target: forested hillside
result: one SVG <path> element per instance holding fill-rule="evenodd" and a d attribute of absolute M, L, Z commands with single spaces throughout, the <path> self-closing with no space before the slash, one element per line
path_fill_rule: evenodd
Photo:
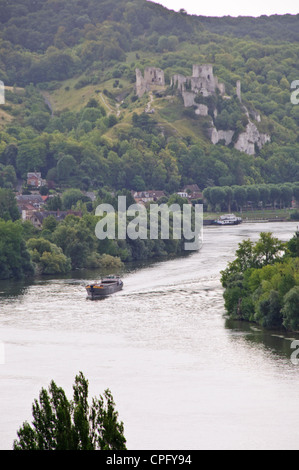
<path fill-rule="evenodd" d="M 156 188 L 171 194 L 188 184 L 196 183 L 202 191 L 205 187 L 294 182 L 299 181 L 299 106 L 291 103 L 291 83 L 299 78 L 298 61 L 299 54 L 298 33 L 299 17 L 290 15 L 256 18 L 206 18 L 187 15 L 184 11 L 176 13 L 153 3 L 141 0 L 17 0 L 13 2 L 0 0 L 0 78 L 6 85 L 6 104 L 0 106 L 0 185 L 7 188 L 15 186 L 17 178 L 25 180 L 28 171 L 41 171 L 50 188 L 63 189 L 74 187 L 84 190 L 97 190 L 101 188 L 139 190 Z M 231 98 L 230 104 L 223 99 L 216 119 L 224 129 L 228 122 L 240 133 L 245 124 L 234 106 L 236 81 L 241 81 L 243 103 L 262 118 L 255 125 L 272 139 L 252 155 L 236 150 L 233 145 L 213 144 L 207 136 L 207 117 L 195 115 L 193 108 L 184 108 L 182 98 L 170 88 L 172 74 L 190 75 L 194 64 L 212 64 L 215 74 Z M 160 67 L 165 73 L 165 87 L 160 91 L 137 98 L 135 89 L 136 67 L 143 72 L 146 66 Z M 150 113 L 143 112 L 150 104 Z"/>

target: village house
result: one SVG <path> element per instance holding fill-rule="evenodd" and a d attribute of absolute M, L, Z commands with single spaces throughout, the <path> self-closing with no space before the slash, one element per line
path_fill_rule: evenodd
<path fill-rule="evenodd" d="M 42 228 L 43 222 L 47 217 L 52 216 L 56 219 L 57 222 L 63 221 L 66 217 L 66 216 L 71 214 L 80 217 L 82 217 L 82 212 L 69 210 L 70 211 L 44 211 L 32 210 L 28 209 L 30 210 L 23 210 L 22 213 L 22 220 L 25 221 L 30 221 L 34 226 L 35 227 L 39 229 Z"/>
<path fill-rule="evenodd" d="M 190 201 L 194 199 L 202 199 L 203 196 L 197 184 L 193 184 L 191 185 L 187 185 L 181 190 L 177 193 L 180 196 L 184 198 L 186 198 Z"/>
<path fill-rule="evenodd" d="M 29 221 L 37 228 L 41 228 L 45 218 L 51 215 L 55 217 L 58 222 L 64 220 L 67 215 L 72 214 L 77 216 L 82 217 L 82 213 L 79 211 L 48 211 L 43 210 L 44 205 L 48 198 L 48 196 L 42 196 L 38 194 L 32 194 L 28 195 L 16 195 L 17 206 L 21 215 L 22 221 Z"/>
<path fill-rule="evenodd" d="M 42 208 L 45 202 L 45 198 L 43 197 L 39 194 L 32 194 L 28 195 L 17 195 L 16 197 L 17 205 L 20 211 L 21 209 L 28 205 L 33 206 L 34 210 Z"/>
<path fill-rule="evenodd" d="M 28 173 L 27 174 L 27 185 L 32 187 L 39 188 L 46 185 L 46 181 L 42 179 L 41 174 L 42 173 L 36 172 L 30 172 Z"/>
<path fill-rule="evenodd" d="M 142 191 L 138 192 L 133 190 L 132 194 L 136 202 L 137 203 L 144 204 L 150 202 L 155 202 L 159 200 L 160 198 L 165 196 L 165 194 L 163 191 L 155 190 L 149 190 L 145 191 Z"/>

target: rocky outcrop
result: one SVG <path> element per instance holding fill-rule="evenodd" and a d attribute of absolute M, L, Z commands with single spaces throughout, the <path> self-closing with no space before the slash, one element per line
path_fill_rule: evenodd
<path fill-rule="evenodd" d="M 197 108 L 195 110 L 195 114 L 201 116 L 208 116 L 208 107 L 206 105 L 202 104 L 196 104 Z"/>
<path fill-rule="evenodd" d="M 221 141 L 224 141 L 225 145 L 230 145 L 232 141 L 235 131 L 231 130 L 223 131 L 225 130 L 217 130 L 215 126 L 212 126 L 209 131 L 209 135 L 210 139 L 213 144 L 216 144 Z"/>
<path fill-rule="evenodd" d="M 270 142 L 271 139 L 269 135 L 260 133 L 255 124 L 251 121 L 249 121 L 244 132 L 239 135 L 237 140 L 234 145 L 235 149 L 250 155 L 256 155 L 256 147 L 260 149 L 268 142 Z M 230 145 L 233 141 L 235 130 L 217 130 L 212 121 L 211 126 L 208 132 L 209 138 L 214 145 L 222 141 L 226 145 Z"/>
<path fill-rule="evenodd" d="M 174 75 L 172 78 L 171 85 L 176 88 L 182 96 L 185 107 L 195 107 L 195 115 L 204 116 L 208 116 L 209 110 L 207 106 L 203 104 L 198 104 L 196 99 L 200 94 L 204 97 L 212 96 L 218 89 L 224 99 L 232 99 L 228 96 L 225 96 L 225 89 L 224 85 L 219 83 L 218 78 L 213 75 L 213 67 L 207 64 L 202 66 L 196 65 L 193 66 L 192 77 L 186 77 L 180 74 Z M 256 147 L 260 149 L 270 140 L 270 136 L 266 134 L 261 134 L 256 126 L 250 119 L 251 118 L 260 123 L 261 119 L 259 114 L 251 109 L 249 112 L 242 102 L 241 89 L 241 83 L 239 79 L 236 84 L 236 94 L 244 113 L 248 119 L 248 123 L 244 132 L 239 135 L 234 145 L 237 150 L 252 155 L 256 154 Z M 213 111 L 214 121 L 211 117 L 211 126 L 208 132 L 209 137 L 212 143 L 216 144 L 222 141 L 226 145 L 232 144 L 235 134 L 235 130 L 222 130 L 217 129 L 214 123 L 218 113 L 216 107 Z"/>
<path fill-rule="evenodd" d="M 234 146 L 238 150 L 246 153 L 250 155 L 255 155 L 256 151 L 256 145 L 260 150 L 268 141 L 269 143 L 271 139 L 269 135 L 260 133 L 257 128 L 255 124 L 251 121 L 249 121 L 244 132 L 240 134 L 237 141 Z"/>

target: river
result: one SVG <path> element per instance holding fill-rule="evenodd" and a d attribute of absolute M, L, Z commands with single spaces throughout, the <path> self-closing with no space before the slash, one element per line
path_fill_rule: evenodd
<path fill-rule="evenodd" d="M 87 301 L 84 287 L 90 280 L 98 277 L 96 272 L 79 271 L 70 277 L 37 280 L 32 284 L 0 282 L 0 339 L 4 348 L 4 359 L 0 365 L 1 388 L 0 403 L 0 449 L 11 449 L 16 432 L 25 420 L 32 422 L 32 401 L 37 398 L 42 387 L 47 387 L 52 379 L 71 397 L 75 375 L 81 370 L 89 382 L 90 398 L 101 395 L 107 387 L 112 392 L 120 418 L 124 423 L 128 450 L 255 449 L 299 449 L 299 368 L 290 361 L 292 335 L 264 331 L 252 325 L 232 323 L 225 320 L 220 273 L 233 258 L 239 242 L 246 238 L 257 240 L 261 231 L 270 231 L 282 240 L 290 240 L 296 229 L 296 223 L 256 223 L 230 227 L 204 227 L 203 249 L 185 257 L 137 266 L 128 266 L 123 274 L 124 290 L 103 301 Z"/>

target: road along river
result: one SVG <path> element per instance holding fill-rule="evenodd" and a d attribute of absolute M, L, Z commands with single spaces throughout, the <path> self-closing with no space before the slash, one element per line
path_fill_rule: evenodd
<path fill-rule="evenodd" d="M 257 240 L 261 231 L 270 231 L 280 239 L 289 240 L 296 230 L 296 223 L 256 223 L 230 227 L 205 227 L 202 251 L 177 259 L 127 268 L 123 276 L 124 290 L 105 300 L 97 301 L 87 300 L 84 286 L 100 273 L 80 271 L 66 278 L 37 280 L 32 284 L 0 283 L 0 338 L 4 355 L 0 369 L 0 449 L 11 449 L 16 432 L 25 420 L 32 421 L 32 404 L 42 387 L 47 387 L 52 379 L 71 397 L 75 375 L 81 370 L 89 381 L 91 399 L 109 388 L 113 394 L 120 417 L 124 422 L 128 449 L 172 450 L 213 449 L 299 449 L 299 368 L 290 361 L 292 335 L 264 331 L 252 325 L 230 323 L 225 320 L 220 273 L 233 258 L 239 242 L 246 238 Z"/>

